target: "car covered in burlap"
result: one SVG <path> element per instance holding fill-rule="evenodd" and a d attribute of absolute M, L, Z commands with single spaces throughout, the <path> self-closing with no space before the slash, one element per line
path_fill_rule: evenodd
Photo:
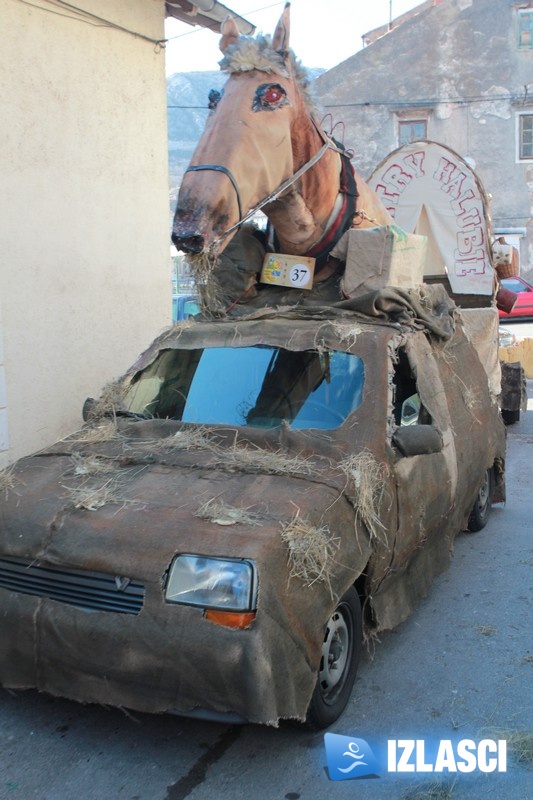
<path fill-rule="evenodd" d="M 254 310 L 240 319 L 186 320 L 159 337 L 124 377 L 106 386 L 99 400 L 86 403 L 86 423 L 79 431 L 35 455 L 21 459 L 4 474 L 0 508 L 0 684 L 9 689 L 34 688 L 85 703 L 98 703 L 146 712 L 168 712 L 271 724 L 290 717 L 323 728 L 339 716 L 349 699 L 363 640 L 406 619 L 438 573 L 447 569 L 455 535 L 465 528 L 482 528 L 491 503 L 504 500 L 505 435 L 494 387 L 469 333 L 468 314 L 485 315 L 485 337 L 497 337 L 497 311 L 462 312 L 428 287 L 425 293 L 375 293 L 368 309 L 348 300 L 329 307 Z"/>

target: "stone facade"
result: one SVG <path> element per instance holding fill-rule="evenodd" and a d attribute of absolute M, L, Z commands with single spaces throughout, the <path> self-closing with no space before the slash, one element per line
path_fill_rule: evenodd
<path fill-rule="evenodd" d="M 503 0 L 436 0 L 433 4 L 424 3 L 403 18 L 401 22 L 361 51 L 316 79 L 314 85 L 315 95 L 325 111 L 331 113 L 334 123 L 342 120 L 346 126 L 345 143 L 354 150 L 354 166 L 366 178 L 388 154 L 405 141 L 427 138 L 452 148 L 472 165 L 492 200 L 491 209 L 494 231 L 507 233 L 507 240 L 520 245 L 522 274 L 533 272 L 533 157 L 530 127 L 533 123 L 533 3 Z"/>

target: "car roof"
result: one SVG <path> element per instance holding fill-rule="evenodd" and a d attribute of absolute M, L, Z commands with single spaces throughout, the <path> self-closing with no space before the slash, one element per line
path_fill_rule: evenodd
<path fill-rule="evenodd" d="M 161 351 L 172 349 L 200 349 L 208 347 L 239 347 L 259 345 L 278 347 L 290 350 L 337 350 L 363 353 L 368 350 L 385 349 L 392 338 L 398 335 L 400 328 L 399 324 L 372 322 L 357 318 L 323 319 L 288 319 L 280 314 L 274 317 L 238 321 L 232 320 L 201 321 L 191 320 L 179 322 L 157 339 L 152 344 L 139 358 L 129 372 L 136 373 L 151 364 Z"/>
<path fill-rule="evenodd" d="M 393 287 L 369 293 L 361 297 L 326 306 L 313 304 L 280 308 L 267 308 L 245 313 L 242 317 L 226 316 L 222 318 L 203 320 L 196 317 L 176 324 L 159 336 L 139 358 L 127 374 L 131 375 L 148 366 L 163 349 L 198 349 L 208 347 L 236 347 L 266 344 L 291 350 L 319 349 L 333 349 L 355 352 L 364 357 L 363 351 L 375 352 L 376 348 L 384 350 L 390 340 L 400 332 L 404 335 L 424 328 L 438 337 L 446 339 L 452 335 L 454 327 L 453 319 L 455 304 L 441 285 L 435 285 L 406 290 L 400 290 Z"/>

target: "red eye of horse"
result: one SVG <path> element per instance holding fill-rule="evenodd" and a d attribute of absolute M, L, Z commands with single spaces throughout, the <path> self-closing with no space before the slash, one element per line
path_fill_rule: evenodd
<path fill-rule="evenodd" d="M 252 107 L 252 111 L 269 110 L 274 110 L 289 103 L 285 89 L 279 84 L 261 84 L 257 88 Z"/>
<path fill-rule="evenodd" d="M 271 87 L 265 93 L 263 97 L 264 102 L 268 104 L 275 104 L 279 102 L 283 98 L 284 94 L 277 88 Z"/>

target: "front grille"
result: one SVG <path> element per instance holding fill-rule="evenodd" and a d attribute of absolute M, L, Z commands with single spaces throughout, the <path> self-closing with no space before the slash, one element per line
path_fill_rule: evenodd
<path fill-rule="evenodd" d="M 0 587 L 16 592 L 48 598 L 85 609 L 92 610 L 109 611 L 119 613 L 138 614 L 143 606 L 145 590 L 141 582 L 122 577 L 99 572 L 59 568 L 54 566 L 43 566 L 31 560 L 4 556 L 0 558 Z"/>

